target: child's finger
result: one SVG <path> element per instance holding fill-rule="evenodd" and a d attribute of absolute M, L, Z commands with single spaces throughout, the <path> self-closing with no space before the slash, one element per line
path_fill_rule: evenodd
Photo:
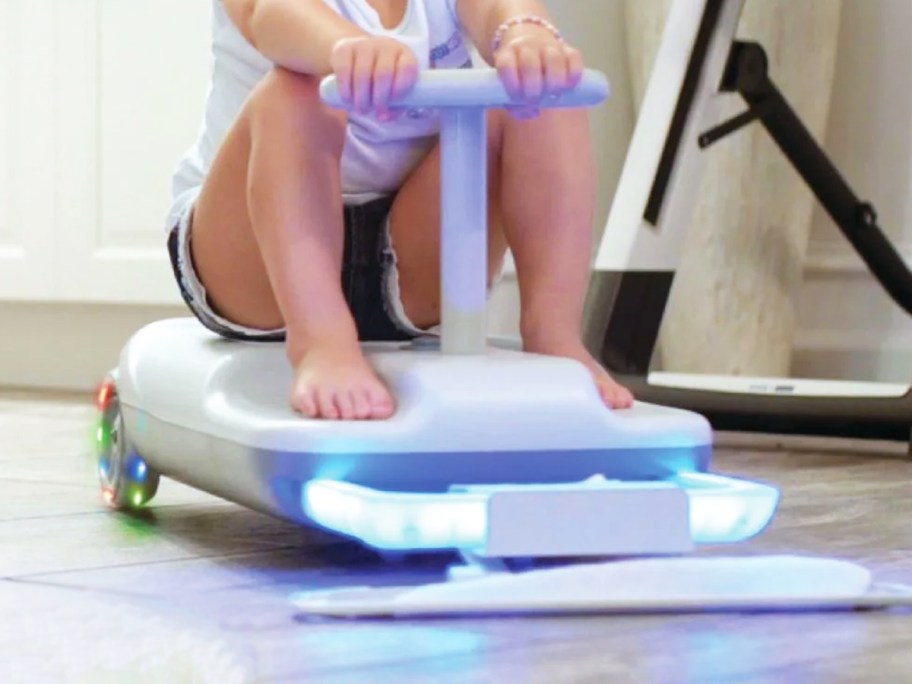
<path fill-rule="evenodd" d="M 548 47 L 544 52 L 543 56 L 544 76 L 544 89 L 546 94 L 557 95 L 561 94 L 570 87 L 569 79 L 567 59 L 562 50 L 555 47 Z"/>
<path fill-rule="evenodd" d="M 511 99 L 517 101 L 521 99 L 522 95 L 521 81 L 519 76 L 518 67 L 516 56 L 512 50 L 507 49 L 499 52 L 495 60 L 495 66 L 497 70 L 501 81 L 504 87 Z"/>
<path fill-rule="evenodd" d="M 353 69 L 352 87 L 353 93 L 353 109 L 362 114 L 367 114 L 370 110 L 372 99 L 373 81 L 376 59 L 376 53 L 370 47 L 363 45 L 355 51 Z"/>
<path fill-rule="evenodd" d="M 544 81 L 542 60 L 539 51 L 525 47 L 518 49 L 518 63 L 522 94 L 525 100 L 530 103 L 540 101 L 543 95 Z"/>
<path fill-rule="evenodd" d="M 343 45 L 333 52 L 331 63 L 337 81 L 340 97 L 345 105 L 351 105 L 353 96 L 352 79 L 354 51 L 349 47 Z"/>
<path fill-rule="evenodd" d="M 406 96 L 412 89 L 417 81 L 419 69 L 417 61 L 410 52 L 401 52 L 398 56 L 395 68 L 391 96 L 391 101 L 394 102 Z"/>
<path fill-rule="evenodd" d="M 377 112 L 386 110 L 388 106 L 393 87 L 394 80 L 396 76 L 396 67 L 398 56 L 395 51 L 387 49 L 378 54 L 374 69 L 373 82 L 372 105 Z"/>
<path fill-rule="evenodd" d="M 580 51 L 570 47 L 565 47 L 564 52 L 567 61 L 568 75 L 569 83 L 570 87 L 576 87 L 581 81 L 585 68 L 584 59 Z"/>

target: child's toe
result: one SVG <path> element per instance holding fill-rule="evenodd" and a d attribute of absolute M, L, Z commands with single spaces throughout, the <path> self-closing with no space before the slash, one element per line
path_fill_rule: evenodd
<path fill-rule="evenodd" d="M 364 420 L 370 418 L 372 409 L 369 395 L 367 391 L 362 389 L 352 392 L 352 398 L 355 417 L 359 420 Z"/>
<path fill-rule="evenodd" d="M 384 419 L 390 417 L 393 412 L 393 402 L 391 397 L 388 392 L 381 388 L 375 388 L 370 393 L 371 415 L 377 419 Z"/>
<path fill-rule="evenodd" d="M 316 418 L 320 412 L 316 401 L 313 392 L 306 388 L 303 389 L 295 388 L 292 393 L 291 403 L 293 408 L 307 418 Z"/>
<path fill-rule="evenodd" d="M 335 399 L 335 406 L 338 412 L 338 417 L 343 420 L 351 420 L 355 418 L 355 409 L 351 391 L 345 390 L 341 390 L 337 392 Z"/>
<path fill-rule="evenodd" d="M 317 401 L 319 416 L 325 419 L 336 420 L 339 416 L 339 412 L 335 404 L 335 394 L 332 390 L 326 389 L 322 389 L 317 392 Z"/>

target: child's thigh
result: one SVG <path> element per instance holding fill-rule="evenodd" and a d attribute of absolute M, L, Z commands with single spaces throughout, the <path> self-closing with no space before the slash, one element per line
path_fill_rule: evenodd
<path fill-rule="evenodd" d="M 191 229 L 192 255 L 195 267 L 206 289 L 210 305 L 222 316 L 240 325 L 256 329 L 270 330 L 282 327 L 282 319 L 250 220 L 247 202 L 247 191 L 251 144 L 250 117 L 244 112 L 237 120 L 226 136 L 214 160 L 194 210 Z"/>

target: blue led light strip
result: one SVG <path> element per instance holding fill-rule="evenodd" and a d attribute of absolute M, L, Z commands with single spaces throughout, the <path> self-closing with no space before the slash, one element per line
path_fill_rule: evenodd
<path fill-rule="evenodd" d="M 302 503 L 306 514 L 313 520 L 324 527 L 359 539 L 370 546 L 382 549 L 395 550 L 446 549 L 453 548 L 476 548 L 484 544 L 487 534 L 487 494 L 446 494 L 442 495 L 387 493 L 343 482 L 322 480 L 309 482 L 302 492 Z"/>
<path fill-rule="evenodd" d="M 488 527 L 488 494 L 481 492 L 452 492 L 445 494 L 413 494 L 383 492 L 341 481 L 318 480 L 305 484 L 302 493 L 302 504 L 306 515 L 319 525 L 359 540 L 371 547 L 390 551 L 453 549 L 479 549 L 485 545 Z M 769 524 L 778 505 L 779 492 L 770 486 L 701 473 L 686 473 L 669 480 L 687 492 L 690 505 L 690 524 L 693 541 L 698 544 L 739 542 L 755 536 Z M 608 495 L 613 484 L 605 480 L 603 485 Z M 594 485 L 581 483 L 588 488 Z"/>
<path fill-rule="evenodd" d="M 690 522 L 692 538 L 698 544 L 728 543 L 744 541 L 758 534 L 770 523 L 779 503 L 779 492 L 772 486 L 703 473 L 685 473 L 671 479 L 688 493 L 690 505 Z"/>

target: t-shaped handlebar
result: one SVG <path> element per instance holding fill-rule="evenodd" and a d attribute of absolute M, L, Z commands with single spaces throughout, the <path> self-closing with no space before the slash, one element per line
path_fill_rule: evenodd
<path fill-rule="evenodd" d="M 423 72 L 410 92 L 402 99 L 390 104 L 390 108 L 430 108 L 434 109 L 471 108 L 504 108 L 523 104 L 511 99 L 502 83 L 496 70 L 488 68 L 475 69 L 428 70 Z M 572 90 L 555 97 L 544 97 L 538 106 L 552 108 L 588 107 L 600 104 L 610 96 L 610 85 L 604 74 L 594 70 L 586 70 L 577 86 Z M 330 107 L 344 108 L 336 78 L 329 76 L 321 83 L 321 96 Z"/>
<path fill-rule="evenodd" d="M 484 354 L 487 348 L 487 168 L 487 109 L 532 105 L 541 109 L 590 107 L 601 103 L 610 96 L 608 78 L 596 71 L 587 69 L 577 87 L 558 96 L 545 96 L 538 102 L 517 102 L 511 99 L 494 68 L 430 70 L 422 72 L 412 90 L 402 98 L 388 105 L 390 109 L 427 109 L 439 111 L 441 122 L 441 291 L 442 303 L 441 347 L 444 354 Z M 321 83 L 321 97 L 331 107 L 345 109 L 335 77 L 329 76 Z"/>

